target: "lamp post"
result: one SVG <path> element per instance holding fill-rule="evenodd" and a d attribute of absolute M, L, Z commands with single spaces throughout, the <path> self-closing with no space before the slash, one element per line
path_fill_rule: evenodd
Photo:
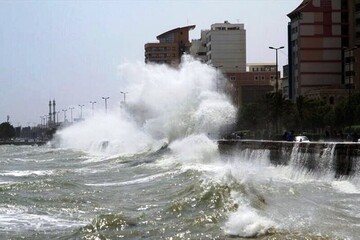
<path fill-rule="evenodd" d="M 69 107 L 71 115 L 71 122 L 73 122 L 73 111 L 74 107 Z"/>
<path fill-rule="evenodd" d="M 107 100 L 110 98 L 108 97 L 102 97 L 103 100 L 104 98 L 105 104 L 105 112 L 107 115 Z"/>
<path fill-rule="evenodd" d="M 222 65 L 217 65 L 213 67 L 217 68 L 216 69 L 216 90 L 219 91 L 219 84 L 218 73 L 218 69 L 224 66 Z"/>
<path fill-rule="evenodd" d="M 64 109 L 62 110 L 64 114 L 64 125 L 66 121 L 66 115 L 67 109 Z"/>
<path fill-rule="evenodd" d="M 40 128 L 44 127 L 43 126 L 43 116 L 40 116 L 41 120 Z"/>
<path fill-rule="evenodd" d="M 84 105 L 78 105 L 80 108 L 80 120 L 82 120 L 82 109 Z"/>
<path fill-rule="evenodd" d="M 124 104 L 126 103 L 126 94 L 129 92 L 122 92 L 122 91 L 119 93 L 123 94 Z"/>
<path fill-rule="evenodd" d="M 45 115 L 43 116 L 44 120 L 44 127 L 47 128 L 48 121 L 47 123 L 47 121 L 48 115 Z"/>
<path fill-rule="evenodd" d="M 59 123 L 59 115 L 60 111 L 58 111 L 56 112 L 57 116 L 57 123 Z"/>
<path fill-rule="evenodd" d="M 96 101 L 90 101 L 90 102 L 92 105 L 92 116 L 94 116 L 94 104 L 96 104 Z"/>
<path fill-rule="evenodd" d="M 285 47 L 283 46 L 277 48 L 269 46 L 271 47 L 268 48 L 275 50 L 276 52 L 276 71 L 275 69 L 276 75 L 276 84 L 275 86 L 276 90 L 276 94 L 278 91 L 278 51 L 279 49 L 283 49 Z"/>

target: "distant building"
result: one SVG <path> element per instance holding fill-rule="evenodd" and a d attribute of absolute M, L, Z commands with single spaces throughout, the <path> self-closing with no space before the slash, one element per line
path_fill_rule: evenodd
<path fill-rule="evenodd" d="M 156 38 L 160 41 L 157 43 L 149 43 L 145 44 L 145 63 L 163 63 L 168 64 L 173 66 L 177 66 L 181 61 L 181 57 L 184 53 L 188 53 L 190 48 L 191 44 L 189 40 L 189 31 L 195 28 L 195 25 L 185 26 L 187 27 L 176 28 L 161 34 Z"/>
<path fill-rule="evenodd" d="M 190 55 L 204 63 L 208 62 L 207 61 L 207 49 L 206 36 L 209 31 L 210 30 L 201 30 L 201 38 L 199 39 L 193 39 L 191 43 L 190 54 Z"/>
<path fill-rule="evenodd" d="M 215 67 L 220 69 L 224 73 L 238 71 L 246 72 L 246 32 L 244 28 L 244 24 L 232 24 L 227 21 L 223 23 L 217 23 L 211 25 L 211 29 L 206 31 L 206 62 L 211 65 Z"/>
<path fill-rule="evenodd" d="M 225 75 L 229 81 L 229 86 L 230 92 L 233 98 L 233 101 L 238 107 L 244 104 L 252 103 L 260 101 L 266 94 L 275 90 L 276 68 L 276 64 L 248 64 L 249 71 L 245 72 L 238 71 L 225 73 Z"/>
<path fill-rule="evenodd" d="M 358 50 L 354 48 L 359 43 L 360 37 L 360 4 L 359 0 L 348 1 L 346 0 L 304 0 L 295 10 L 287 15 L 291 20 L 288 30 L 289 42 L 288 41 L 289 51 L 289 96 L 294 100 L 299 96 L 324 99 L 328 104 L 335 104 L 337 100 L 343 98 L 347 93 L 346 89 L 359 88 L 359 76 L 358 72 L 355 68 L 359 54 Z"/>

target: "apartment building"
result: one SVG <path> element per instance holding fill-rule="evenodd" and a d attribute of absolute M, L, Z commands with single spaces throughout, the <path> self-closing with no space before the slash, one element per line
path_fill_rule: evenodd
<path fill-rule="evenodd" d="M 289 42 L 289 95 L 294 99 L 300 95 L 324 100 L 330 104 L 334 104 L 347 96 L 350 92 L 360 88 L 359 71 L 359 49 L 356 49 L 360 42 L 360 0 L 304 0 L 295 10 L 287 15 L 291 19 L 288 30 Z"/>
<path fill-rule="evenodd" d="M 275 88 L 276 72 L 276 64 L 257 63 L 249 64 L 248 63 L 247 67 L 249 71 L 238 71 L 224 73 L 229 81 L 232 91 L 233 102 L 238 106 L 245 104 L 257 102 L 261 100 L 265 95 L 265 94 L 270 92 L 274 92 Z"/>
<path fill-rule="evenodd" d="M 351 90 L 359 91 L 360 87 L 360 0 L 356 0 L 352 1 L 344 1 L 343 6 L 343 24 L 345 33 L 347 37 L 344 42 L 343 54 L 344 60 L 344 64 L 343 68 L 344 72 L 344 78 L 343 80 L 346 86 L 350 87 Z"/>
<path fill-rule="evenodd" d="M 211 25 L 211 29 L 206 32 L 206 46 L 207 50 L 206 55 L 206 62 L 211 65 L 220 69 L 224 73 L 238 70 L 245 72 L 246 70 L 246 31 L 243 24 L 232 24 L 227 21 L 223 23 L 216 23 Z"/>
<path fill-rule="evenodd" d="M 190 48 L 191 44 L 189 40 L 189 31 L 195 28 L 195 25 L 188 25 L 190 26 L 181 27 L 170 30 L 157 36 L 157 40 L 160 42 L 154 43 L 146 43 L 144 47 L 145 47 L 145 63 L 161 63 L 168 64 L 173 66 L 177 66 L 181 61 L 181 57 L 184 53 L 188 53 Z"/>

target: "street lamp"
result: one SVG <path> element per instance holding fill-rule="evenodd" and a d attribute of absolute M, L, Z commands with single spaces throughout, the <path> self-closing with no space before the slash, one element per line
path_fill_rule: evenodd
<path fill-rule="evenodd" d="M 90 101 L 90 102 L 92 105 L 92 116 L 94 116 L 94 103 L 95 105 L 96 101 Z"/>
<path fill-rule="evenodd" d="M 62 110 L 64 114 L 64 125 L 66 120 L 66 115 L 67 109 L 64 109 Z"/>
<path fill-rule="evenodd" d="M 276 86 L 275 84 L 276 90 L 276 94 L 278 91 L 278 51 L 279 49 L 283 49 L 285 47 L 283 46 L 277 48 L 269 46 L 271 47 L 268 48 L 275 50 L 276 52 L 276 72 L 275 70 L 276 74 Z"/>
<path fill-rule="evenodd" d="M 84 105 L 78 105 L 80 108 L 80 120 L 82 120 L 82 109 Z"/>
<path fill-rule="evenodd" d="M 45 128 L 47 128 L 48 122 L 47 121 L 48 115 L 44 115 L 43 118 L 44 116 L 44 124 Z"/>
<path fill-rule="evenodd" d="M 218 76 L 219 78 L 218 73 L 218 69 L 223 67 L 223 65 L 218 65 L 214 66 L 216 69 L 216 90 L 219 91 L 219 81 Z"/>
<path fill-rule="evenodd" d="M 59 123 L 59 115 L 60 111 L 58 111 L 56 112 L 57 116 L 57 123 Z"/>
<path fill-rule="evenodd" d="M 69 108 L 71 112 L 71 122 L 73 122 L 73 111 L 74 107 L 69 107 Z"/>
<path fill-rule="evenodd" d="M 107 100 L 110 98 L 108 97 L 102 97 L 103 100 L 104 98 L 105 104 L 105 112 L 107 115 Z"/>
<path fill-rule="evenodd" d="M 126 94 L 129 92 L 122 92 L 122 91 L 119 93 L 123 94 L 124 100 L 124 105 L 126 102 Z"/>

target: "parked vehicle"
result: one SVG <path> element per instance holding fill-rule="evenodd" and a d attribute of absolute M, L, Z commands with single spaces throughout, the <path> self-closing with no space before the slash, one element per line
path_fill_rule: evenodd
<path fill-rule="evenodd" d="M 310 142 L 310 140 L 305 136 L 295 136 L 295 142 Z"/>

